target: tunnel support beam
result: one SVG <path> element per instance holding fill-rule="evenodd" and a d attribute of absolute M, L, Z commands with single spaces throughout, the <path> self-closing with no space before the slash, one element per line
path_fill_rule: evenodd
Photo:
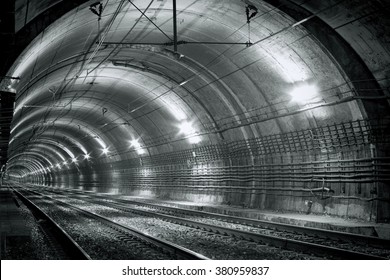
<path fill-rule="evenodd" d="M 177 13 L 176 0 L 173 0 L 173 26 L 174 40 L 173 45 L 174 43 L 174 51 L 177 52 L 177 40 L 178 42 L 177 35 Z"/>

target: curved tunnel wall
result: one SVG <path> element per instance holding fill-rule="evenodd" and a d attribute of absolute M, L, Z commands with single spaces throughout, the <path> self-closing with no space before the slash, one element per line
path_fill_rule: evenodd
<path fill-rule="evenodd" d="M 186 200 L 285 211 L 308 211 L 308 201 L 314 201 L 310 211 L 386 222 L 390 216 L 388 176 L 388 102 L 386 98 L 388 81 L 378 69 L 374 72 L 364 56 L 355 52 L 342 61 L 332 46 L 326 46 L 315 34 L 322 27 L 338 40 L 345 40 L 324 21 L 334 8 L 339 16 L 349 6 L 307 7 L 296 5 L 291 13 L 291 2 L 274 3 L 270 1 L 180 1 L 178 7 L 179 39 L 188 42 L 179 46 L 179 53 L 173 52 L 171 46 L 158 46 L 172 36 L 171 1 L 133 1 L 151 20 L 145 19 L 128 1 L 107 1 L 100 21 L 88 8 L 89 3 L 79 6 L 50 26 L 33 41 L 10 69 L 9 74 L 21 78 L 20 82 L 6 85 L 16 91 L 17 97 L 9 153 L 8 175 L 14 179 L 37 184 L 136 195 L 164 199 Z M 303 103 L 292 100 L 289 94 L 295 87 L 314 84 L 319 90 L 317 95 Z M 247 3 L 258 7 L 259 16 L 251 21 L 251 47 L 245 47 L 248 37 L 244 10 Z M 366 67 L 360 71 L 350 70 L 348 60 Z M 33 155 L 37 151 L 45 160 Z M 309 25 L 315 15 L 316 24 Z M 151 21 L 165 31 L 160 32 Z M 212 42 L 224 42 L 229 44 L 221 45 Z"/>

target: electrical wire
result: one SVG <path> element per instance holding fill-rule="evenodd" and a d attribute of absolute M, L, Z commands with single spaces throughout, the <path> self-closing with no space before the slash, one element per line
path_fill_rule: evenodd
<path fill-rule="evenodd" d="M 170 92 L 174 90 L 172 88 L 171 90 L 169 90 L 159 96 L 155 98 L 151 101 L 148 101 L 148 103 L 140 106 L 140 107 L 134 109 L 130 112 L 134 112 L 152 102 L 160 98 Z M 223 52 L 218 56 L 205 65 L 205 69 L 206 68 L 212 65 L 214 61 L 218 60 L 221 56 L 225 54 L 231 48 L 229 48 Z M 187 79 L 187 82 L 191 80 L 203 72 L 202 70 L 197 72 L 189 79 Z M 246 66 L 245 66 L 238 70 L 231 73 L 232 74 L 244 68 L 253 64 L 253 63 Z M 215 80 L 207 84 L 206 86 L 211 84 L 212 83 L 217 81 L 220 80 L 220 79 L 216 80 Z M 159 86 L 154 89 L 151 89 L 148 93 L 152 92 L 156 89 L 160 87 L 161 86 Z M 326 9 L 322 9 L 321 11 L 317 13 L 317 14 L 324 11 Z M 223 76 L 221 79 L 227 77 L 228 75 Z M 97 67 L 93 68 L 95 69 L 100 66 L 101 62 Z M 341 1 L 336 4 L 343 2 L 344 1 Z M 303 3 L 307 2 L 308 1 L 304 1 Z M 337 5 L 335 4 L 330 7 Z M 111 51 L 110 56 L 112 53 Z M 198 88 L 196 91 L 199 90 Z M 246 24 L 242 25 L 245 26 L 245 25 Z M 105 59 L 102 60 L 105 61 Z M 307 20 L 306 18 L 305 21 Z"/>
<path fill-rule="evenodd" d="M 141 15 L 136 21 L 130 29 L 122 38 L 120 42 L 121 43 L 123 43 L 126 38 L 128 37 L 138 24 L 142 18 L 143 14 L 145 14 L 148 10 L 155 0 L 151 0 L 150 2 Z M 100 63 L 93 68 L 89 73 L 93 72 L 95 70 L 100 67 L 102 63 L 103 63 L 115 52 L 116 52 L 120 45 L 114 47 L 112 51 L 104 58 L 102 59 Z M 103 43 L 104 39 L 100 42 Z M 123 1 L 125 0 L 121 0 Z"/>
<path fill-rule="evenodd" d="M 96 54 L 100 47 L 99 45 L 95 47 L 95 48 L 91 55 L 87 61 L 87 62 L 82 65 L 76 75 L 71 79 L 69 79 L 67 83 L 65 83 L 66 79 L 66 77 L 64 78 L 64 82 L 57 88 L 62 88 L 59 92 L 59 96 L 58 100 L 60 100 L 60 98 L 65 90 L 73 81 L 76 82 L 76 80 L 82 72 L 84 68 L 84 65 L 88 65 L 88 64 Z M 101 33 L 103 32 L 103 35 L 101 37 L 101 42 L 103 42 L 106 35 L 113 24 L 113 23 L 118 15 L 125 1 L 126 0 L 121 0 L 121 1 L 110 20 L 110 21 L 104 30 L 105 31 L 102 31 L 98 30 L 98 33 L 97 38 L 99 38 Z M 46 112 L 43 117 L 43 121 L 47 118 L 51 111 L 50 107 Z M 85 55 L 87 55 L 94 44 L 92 44 L 89 49 L 89 50 L 85 52 Z M 68 104 L 70 104 L 75 100 L 77 99 L 77 95 L 73 97 L 73 101 L 70 101 Z M 58 114 L 57 119 L 61 118 L 64 115 Z M 35 133 L 39 133 L 39 131 L 33 131 L 32 137 L 33 137 Z M 72 69 L 71 68 L 68 72 L 67 76 L 71 73 Z M 108 0 L 105 5 L 104 8 L 107 6 L 110 0 Z M 42 126 L 41 129 L 43 129 L 42 133 L 44 132 L 44 128 Z M 39 137 L 40 133 L 35 136 Z M 75 63 L 72 65 L 76 65 Z M 88 36 L 87 41 L 89 38 Z"/>
<path fill-rule="evenodd" d="M 170 37 L 158 26 L 145 14 L 146 13 L 142 11 L 130 0 L 127 1 L 132 4 L 144 17 L 148 19 L 148 21 L 152 24 L 166 37 L 171 41 L 172 41 L 174 40 Z"/>
<path fill-rule="evenodd" d="M 340 4 L 347 0 L 342 0 L 325 8 L 324 8 L 308 17 L 299 21 L 280 30 L 266 37 L 255 42 L 251 45 L 233 54 L 232 56 L 235 56 L 251 47 L 271 38 L 279 34 L 297 26 L 313 18 L 319 14 L 323 12 Z M 198 91 L 231 75 L 244 69 L 266 58 L 262 57 L 247 64 L 233 71 L 215 79 L 203 86 L 191 92 L 194 93 Z M 160 98 L 164 96 L 168 93 L 181 86 L 180 84 L 147 102 L 132 110 L 131 113 L 133 113 Z M 210 67 L 214 67 L 219 64 L 213 65 L 213 62 L 217 60 L 229 50 L 229 48 L 223 52 L 204 66 L 204 68 Z M 200 74 L 204 72 L 204 69 L 193 74 L 190 78 L 186 79 L 187 83 L 193 79 L 197 78 Z"/>
<path fill-rule="evenodd" d="M 249 64 L 240 68 L 241 69 L 236 70 L 231 73 L 217 79 L 207 84 L 209 85 L 212 83 L 224 78 L 251 65 L 254 63 L 258 62 L 257 61 Z M 214 59 L 210 62 L 208 63 L 206 67 L 211 64 L 221 56 L 227 51 L 230 49 L 231 48 L 229 48 Z M 298 25 L 308 20 L 313 17 L 310 17 L 298 22 L 291 27 L 294 27 Z M 168 92 L 164 93 L 157 97 L 152 100 L 151 102 L 153 102 L 159 98 L 163 96 L 167 93 L 172 91 L 172 89 L 171 88 Z M 202 71 L 195 73 L 193 77 L 194 78 L 199 73 L 204 72 Z M 275 33 L 272 35 L 274 36 L 280 33 L 277 33 L 279 32 Z M 256 44 L 261 42 L 257 40 Z M 95 69 L 101 65 L 100 63 Z M 338 4 L 344 1 L 341 1 L 336 4 Z M 194 91 L 201 90 L 199 89 L 198 89 Z M 323 12 L 323 10 L 319 11 L 322 12 Z M 109 53 L 112 54 L 112 53 L 113 52 Z M 106 59 L 102 60 L 105 61 L 105 60 Z M 134 111 L 135 110 L 131 111 L 134 112 Z M 333 4 L 332 6 L 334 6 Z M 283 29 L 282 31 L 284 31 Z M 91 57 L 93 57 L 92 55 Z M 138 109 L 137 107 L 136 109 Z"/>
<path fill-rule="evenodd" d="M 98 45 L 102 46 L 101 45 L 104 40 L 106 35 L 111 27 L 115 19 L 121 10 L 124 3 L 124 0 L 122 0 L 119 6 L 118 6 L 110 23 L 106 29 L 106 31 L 101 38 L 101 39 Z M 130 34 L 139 22 L 144 14 L 145 14 L 150 7 L 154 1 L 155 0 L 152 0 L 143 12 L 142 14 L 133 25 L 130 29 L 123 37 L 121 41 L 124 41 Z M 116 51 L 118 47 L 116 47 L 104 58 L 102 59 L 100 63 L 91 70 L 87 72 L 87 77 L 89 73 L 91 73 L 98 68 L 99 68 L 102 63 L 107 59 Z M 90 62 L 97 52 L 93 52 L 86 64 L 86 65 Z M 68 105 L 78 99 L 79 98 L 73 98 L 69 103 L 68 101 Z M 70 78 L 69 83 L 74 80 L 76 79 L 71 79 Z M 98 47 L 96 47 L 95 50 L 98 50 Z M 62 116 L 58 116 L 57 119 L 58 119 Z M 78 72 L 81 73 L 82 69 Z"/>

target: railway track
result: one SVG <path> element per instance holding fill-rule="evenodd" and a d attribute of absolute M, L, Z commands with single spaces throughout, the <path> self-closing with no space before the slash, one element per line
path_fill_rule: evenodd
<path fill-rule="evenodd" d="M 31 212 L 38 223 L 44 234 L 47 238 L 51 248 L 60 256 L 65 259 L 80 260 L 86 260 L 91 259 L 89 255 L 74 241 L 72 237 L 65 232 L 62 227 L 58 224 L 49 216 L 38 206 L 19 192 L 14 189 L 12 189 L 14 193 L 28 208 Z"/>
<path fill-rule="evenodd" d="M 259 220 L 233 216 L 207 212 L 159 205 L 131 200 L 119 199 L 115 199 L 109 198 L 116 202 L 128 204 L 129 203 L 145 208 L 153 209 L 165 214 L 172 215 L 179 215 L 183 217 L 198 217 L 235 224 L 244 225 L 263 229 L 276 230 L 282 232 L 287 232 L 305 235 L 313 237 L 358 244 L 367 245 L 377 248 L 384 249 L 390 249 L 390 240 L 376 237 L 329 230 L 310 227 L 306 227 L 261 220 Z"/>
<path fill-rule="evenodd" d="M 101 205 L 140 215 L 151 217 L 157 217 L 162 220 L 177 224 L 199 229 L 217 234 L 234 236 L 246 240 L 269 244 L 277 247 L 289 250 L 296 250 L 306 253 L 312 253 L 318 256 L 337 259 L 388 259 L 390 256 L 389 241 L 380 238 L 357 235 L 352 234 L 283 224 L 229 216 L 179 208 L 156 205 L 135 201 L 120 199 L 107 198 L 100 195 L 86 198 L 84 192 L 82 199 Z M 62 194 L 61 192 L 50 190 L 50 192 Z M 130 202 L 134 206 L 128 206 Z"/>
<path fill-rule="evenodd" d="M 45 212 L 50 212 L 63 227 L 74 235 L 77 242 L 93 259 L 165 259 L 206 259 L 208 258 L 175 244 L 146 235 L 138 231 L 114 222 L 107 218 L 102 216 L 50 197 L 28 190 L 17 191 L 13 189 L 18 196 L 30 201 L 33 200 L 43 208 Z M 94 244 L 98 239 L 101 244 Z"/>

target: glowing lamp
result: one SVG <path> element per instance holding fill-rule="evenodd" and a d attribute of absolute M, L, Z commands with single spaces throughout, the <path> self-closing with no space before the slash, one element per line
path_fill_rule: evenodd
<path fill-rule="evenodd" d="M 140 144 L 138 139 L 135 139 L 130 141 L 131 146 L 135 148 L 136 149 L 137 149 L 141 148 L 141 144 Z"/>
<path fill-rule="evenodd" d="M 191 144 L 196 144 L 200 142 L 201 142 L 201 140 L 200 136 L 193 136 L 188 139 Z"/>
<path fill-rule="evenodd" d="M 309 101 L 318 96 L 318 90 L 316 86 L 314 85 L 304 84 L 294 88 L 290 93 L 290 94 L 292 97 L 292 101 L 294 101 L 298 103 L 305 103 Z"/>
<path fill-rule="evenodd" d="M 188 137 L 188 141 L 192 144 L 196 144 L 200 142 L 201 141 L 201 137 L 197 135 L 197 134 L 195 130 L 192 126 L 192 123 L 185 121 L 179 125 L 179 133 L 182 134 L 186 135 Z"/>
<path fill-rule="evenodd" d="M 179 126 L 180 132 L 178 132 L 182 134 L 189 135 L 195 133 L 195 131 L 193 127 L 192 128 L 192 124 L 186 121 L 184 122 L 182 122 Z"/>
<path fill-rule="evenodd" d="M 139 155 L 141 155 L 145 153 L 145 150 L 141 148 L 141 144 L 139 143 L 139 139 L 133 139 L 135 140 L 131 140 L 130 143 L 131 147 L 133 147 Z"/>

